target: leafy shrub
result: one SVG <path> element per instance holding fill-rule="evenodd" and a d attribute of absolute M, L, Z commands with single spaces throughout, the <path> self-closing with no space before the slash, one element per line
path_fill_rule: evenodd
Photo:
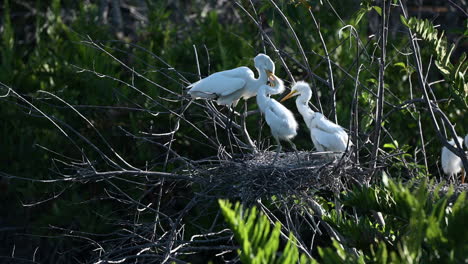
<path fill-rule="evenodd" d="M 429 193 L 426 182 L 407 186 L 384 177 L 382 186 L 364 187 L 358 187 L 341 195 L 340 200 L 345 207 L 339 212 L 331 208 L 322 218 L 331 225 L 344 237 L 344 242 L 340 243 L 332 238 L 330 247 L 319 247 L 317 260 L 308 259 L 303 254 L 300 258 L 301 262 L 342 263 L 461 263 L 467 262 L 468 242 L 468 232 L 463 223 L 468 216 L 468 202 L 465 191 L 460 194 L 454 203 L 449 202 L 453 197 L 452 191 L 439 196 L 439 189 L 435 188 Z M 238 252 L 243 263 L 273 263 L 275 256 L 290 255 L 294 261 L 284 263 L 294 263 L 298 258 L 298 251 L 294 237 L 290 235 L 282 254 L 278 251 L 280 223 L 276 223 L 274 229 L 270 230 L 270 224 L 267 218 L 254 207 L 250 209 L 243 210 L 239 203 L 234 206 L 226 201 L 220 200 L 219 203 L 226 221 L 240 246 Z"/>
<path fill-rule="evenodd" d="M 219 204 L 225 220 L 233 232 L 235 237 L 241 248 L 238 251 L 242 263 L 250 263 L 254 264 L 261 263 L 296 263 L 300 259 L 299 263 L 308 263 L 306 256 L 302 253 L 299 257 L 299 252 L 295 242 L 294 236 L 290 233 L 288 241 L 281 254 L 278 252 L 280 241 L 281 224 L 277 221 L 272 231 L 270 223 L 266 216 L 258 212 L 256 207 L 244 210 L 238 201 L 234 206 L 228 201 L 222 200 L 218 200 Z"/>

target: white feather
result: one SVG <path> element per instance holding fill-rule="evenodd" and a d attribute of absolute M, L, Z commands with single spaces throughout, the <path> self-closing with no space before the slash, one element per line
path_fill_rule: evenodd
<path fill-rule="evenodd" d="M 346 150 L 348 143 L 348 135 L 342 127 L 332 122 L 320 113 L 312 111 L 308 105 L 309 100 L 311 99 L 312 93 L 309 85 L 305 82 L 299 81 L 291 88 L 291 93 L 299 95 L 296 101 L 296 105 L 310 131 L 310 135 L 313 142 L 318 151 L 324 151 L 343 152 Z M 349 147 L 353 143 L 349 141 Z"/>
<path fill-rule="evenodd" d="M 188 86 L 189 90 L 188 92 L 194 99 L 198 99 L 202 98 L 207 99 L 216 99 L 219 105 L 236 105 L 240 98 L 247 99 L 256 95 L 259 87 L 267 83 L 268 77 L 266 71 L 267 70 L 274 73 L 275 69 L 273 62 L 267 55 L 259 54 L 254 59 L 255 66 L 259 74 L 259 78 L 255 79 L 253 71 L 244 66 L 233 69 L 215 73 Z"/>
<path fill-rule="evenodd" d="M 462 162 L 460 158 L 448 149 L 445 147 L 442 148 L 441 158 L 442 168 L 445 174 L 449 176 L 450 177 L 455 175 L 461 172 L 462 168 Z M 453 139 L 449 141 L 449 144 L 455 147 L 456 147 L 455 141 Z M 461 137 L 457 137 L 457 141 L 458 140 L 460 144 L 463 144 L 463 140 Z"/>
<path fill-rule="evenodd" d="M 257 103 L 261 112 L 265 115 L 265 119 L 271 130 L 272 135 L 277 139 L 288 140 L 296 136 L 297 134 L 298 125 L 296 121 L 292 112 L 280 103 L 274 99 L 268 97 L 273 94 L 277 94 L 284 90 L 284 87 L 281 80 L 277 78 L 275 87 L 271 87 L 267 85 L 261 86 L 258 92 L 257 97 Z"/>

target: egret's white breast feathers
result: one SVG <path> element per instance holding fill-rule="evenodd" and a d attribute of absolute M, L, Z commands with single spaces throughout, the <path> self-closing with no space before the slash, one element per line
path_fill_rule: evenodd
<path fill-rule="evenodd" d="M 267 85 L 260 86 L 257 96 L 257 103 L 260 110 L 265 116 L 265 119 L 271 130 L 272 135 L 276 138 L 286 140 L 290 139 L 296 136 L 297 134 L 298 125 L 296 121 L 292 112 L 276 100 L 269 97 L 270 94 L 278 94 L 278 90 L 284 89 L 282 82 L 278 81 L 280 79 L 276 79 L 274 83 L 274 88 Z"/>
<path fill-rule="evenodd" d="M 441 158 L 442 168 L 445 174 L 449 175 L 455 175 L 459 173 L 461 171 L 462 167 L 462 162 L 460 158 L 448 149 L 445 147 L 442 148 Z M 453 139 L 449 141 L 449 144 L 455 147 L 456 147 L 455 141 Z M 463 138 L 459 137 L 457 138 L 460 144 L 463 144 Z"/>
<path fill-rule="evenodd" d="M 281 139 L 291 139 L 297 135 L 298 124 L 294 117 L 292 112 L 277 101 L 273 99 L 269 99 L 268 105 L 264 112 L 266 121 L 269 126 L 270 126 L 273 136 L 276 136 Z"/>

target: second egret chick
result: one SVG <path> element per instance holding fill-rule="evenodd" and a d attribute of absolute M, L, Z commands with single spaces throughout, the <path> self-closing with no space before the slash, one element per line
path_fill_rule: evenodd
<path fill-rule="evenodd" d="M 445 147 L 443 147 L 442 150 L 441 154 L 441 158 L 442 168 L 444 172 L 449 178 L 449 180 L 451 180 L 455 181 L 455 177 L 458 173 L 462 172 L 462 183 L 464 183 L 464 174 L 462 171 L 463 168 L 461 159 L 455 154 Z M 452 146 L 456 147 L 455 141 L 453 139 L 448 142 Z M 463 139 L 460 137 L 456 137 L 461 146 L 463 143 Z"/>
<path fill-rule="evenodd" d="M 298 124 L 295 119 L 293 113 L 284 106 L 274 99 L 270 98 L 270 95 L 279 94 L 284 91 L 284 85 L 281 79 L 277 78 L 275 75 L 270 78 L 271 85 L 261 85 L 257 94 L 257 103 L 260 110 L 264 115 L 265 119 L 271 130 L 271 132 L 278 145 L 276 154 L 272 164 L 275 163 L 282 148 L 280 140 L 288 141 L 296 152 L 297 156 L 297 150 L 295 144 L 290 140 L 297 135 Z"/>
<path fill-rule="evenodd" d="M 314 112 L 308 105 L 309 100 L 311 99 L 312 93 L 309 85 L 305 82 L 299 81 L 291 88 L 291 92 L 280 101 L 282 102 L 294 96 L 299 95 L 296 100 L 296 105 L 298 110 L 303 117 L 304 121 L 309 129 L 312 141 L 318 151 L 323 151 L 344 152 L 347 148 L 347 147 L 352 145 L 351 141 L 348 142 L 348 135 L 342 127 L 330 121 L 322 114 L 318 112 Z"/>

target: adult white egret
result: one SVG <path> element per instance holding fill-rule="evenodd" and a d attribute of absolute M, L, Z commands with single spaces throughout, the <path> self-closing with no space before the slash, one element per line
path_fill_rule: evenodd
<path fill-rule="evenodd" d="M 293 113 L 280 103 L 274 99 L 270 98 L 270 95 L 279 94 L 284 91 L 284 85 L 281 79 L 274 77 L 275 78 L 270 78 L 271 86 L 265 85 L 260 86 L 257 95 L 257 103 L 260 110 L 264 115 L 265 119 L 271 130 L 271 133 L 275 139 L 278 145 L 276 154 L 272 164 L 275 163 L 282 148 L 280 140 L 288 141 L 296 152 L 297 156 L 297 150 L 295 144 L 290 140 L 297 135 L 298 124 L 295 119 Z"/>
<path fill-rule="evenodd" d="M 195 99 L 201 98 L 210 99 L 215 99 L 219 105 L 236 106 L 240 98 L 248 99 L 249 98 L 256 95 L 260 86 L 266 84 L 270 76 L 274 76 L 275 66 L 270 57 L 261 53 L 254 58 L 254 64 L 260 77 L 256 79 L 252 70 L 244 66 L 229 70 L 214 73 L 205 78 L 198 81 L 188 86 L 189 90 L 188 93 Z"/>
<path fill-rule="evenodd" d="M 465 137 L 464 141 L 465 145 L 465 146 L 468 150 L 468 133 Z"/>
<path fill-rule="evenodd" d="M 282 102 L 294 96 L 299 95 L 296 100 L 296 105 L 298 110 L 303 117 L 304 121 L 309 129 L 312 141 L 318 151 L 323 151 L 344 152 L 348 145 L 348 135 L 342 127 L 330 121 L 322 114 L 318 112 L 314 112 L 308 105 L 309 100 L 311 99 L 312 93 L 309 85 L 305 82 L 299 80 L 292 88 L 290 93 L 283 98 L 280 102 Z M 353 142 L 349 141 L 349 146 L 351 146 Z"/>
<path fill-rule="evenodd" d="M 463 167 L 462 162 L 460 157 L 459 157 L 455 154 L 445 147 L 442 148 L 441 157 L 442 169 L 447 176 L 454 181 L 455 181 L 455 177 L 458 173 L 462 172 L 462 183 L 464 183 L 464 174 L 462 171 Z M 451 139 L 448 143 L 456 148 L 455 140 Z M 463 139 L 460 137 L 456 137 L 461 146 L 463 143 Z"/>

